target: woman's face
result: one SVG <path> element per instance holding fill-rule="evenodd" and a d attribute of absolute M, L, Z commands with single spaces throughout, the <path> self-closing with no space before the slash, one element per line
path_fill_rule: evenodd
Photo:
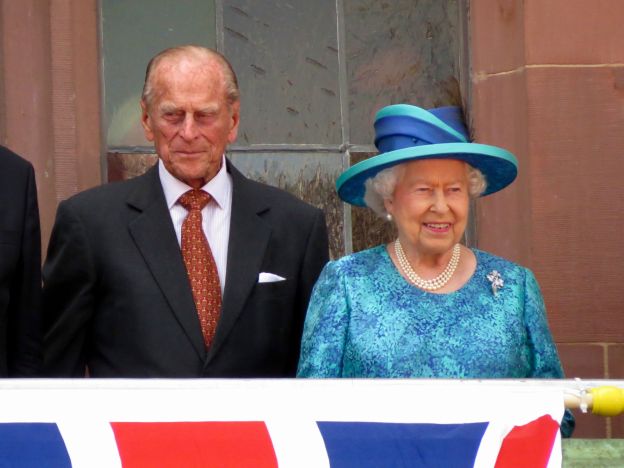
<path fill-rule="evenodd" d="M 398 229 L 400 240 L 406 249 L 415 249 L 419 254 L 432 255 L 444 254 L 459 242 L 466 228 L 469 205 L 467 166 L 463 161 L 448 159 L 432 159 L 405 163 L 400 170 L 393 198 L 385 201 L 386 210 L 393 216 Z"/>

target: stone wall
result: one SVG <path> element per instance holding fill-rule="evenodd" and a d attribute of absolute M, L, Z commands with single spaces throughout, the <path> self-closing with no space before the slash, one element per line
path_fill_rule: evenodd
<path fill-rule="evenodd" d="M 620 282 L 624 272 L 623 216 L 624 186 L 620 181 L 624 168 L 624 55 L 623 2 L 616 0 L 585 1 L 581 0 L 470 0 L 471 116 L 477 139 L 509 148 L 519 157 L 521 174 L 513 187 L 480 203 L 478 210 L 478 238 L 480 247 L 512 259 L 532 268 L 541 286 L 547 306 L 551 328 L 557 343 L 567 377 L 624 379 L 624 296 Z M 624 437 L 623 418 L 604 419 L 580 414 L 575 437 Z"/>

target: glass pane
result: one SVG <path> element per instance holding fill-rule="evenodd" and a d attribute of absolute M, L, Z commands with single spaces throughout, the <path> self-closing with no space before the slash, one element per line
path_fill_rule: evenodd
<path fill-rule="evenodd" d="M 197 0 L 135 0 L 131 1 L 115 0 L 100 0 L 101 7 L 105 119 L 108 146 L 134 146 L 151 145 L 145 140 L 140 123 L 140 109 L 139 104 L 146 66 L 150 58 L 158 52 L 168 47 L 190 43 L 215 47 L 215 10 L 213 1 Z"/>
<path fill-rule="evenodd" d="M 345 254 L 344 237 L 344 206 L 338 197 L 335 188 L 335 182 L 338 176 L 342 171 L 342 155 L 338 154 L 292 153 L 269 154 L 235 153 L 229 155 L 230 159 L 239 170 L 249 178 L 284 189 L 307 202 L 322 209 L 325 214 L 328 229 L 331 259 L 340 257 Z"/>
<path fill-rule="evenodd" d="M 144 173 L 150 168 L 158 162 L 158 156 L 154 153 L 128 153 L 113 151 L 107 152 L 107 181 L 110 182 L 126 180 L 140 175 Z"/>
<path fill-rule="evenodd" d="M 367 146 L 373 143 L 372 124 L 376 110 L 387 105 L 402 102 L 407 102 L 424 107 L 461 104 L 458 67 L 459 47 L 459 23 L 458 0 L 395 0 L 391 2 L 380 2 L 368 0 L 344 0 L 349 101 L 350 143 Z"/>
<path fill-rule="evenodd" d="M 338 76 L 338 61 L 336 1 L 290 1 L 260 2 L 256 0 L 235 0 L 226 2 L 223 13 L 224 19 L 224 53 L 232 63 L 240 81 L 242 106 L 241 127 L 238 139 L 238 145 L 285 143 L 342 144 Z"/>

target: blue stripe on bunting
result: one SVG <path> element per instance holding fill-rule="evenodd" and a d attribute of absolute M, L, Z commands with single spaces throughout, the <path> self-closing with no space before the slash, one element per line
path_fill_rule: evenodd
<path fill-rule="evenodd" d="M 425 467 L 452 467 L 457 468 L 472 467 L 482 438 L 489 423 L 450 424 L 409 424 L 387 423 L 345 422 L 317 422 L 323 438 L 332 468 Z"/>
<path fill-rule="evenodd" d="M 53 423 L 0 423 L 0 467 L 21 468 L 71 468 L 71 461 L 57 425 Z"/>

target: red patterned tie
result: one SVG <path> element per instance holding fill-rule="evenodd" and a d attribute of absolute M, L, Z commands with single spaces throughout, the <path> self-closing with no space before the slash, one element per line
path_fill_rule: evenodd
<path fill-rule="evenodd" d="M 201 190 L 189 190 L 178 199 L 179 203 L 189 211 L 182 225 L 181 246 L 183 258 L 187 271 L 200 322 L 206 348 L 210 346 L 214 335 L 221 308 L 221 290 L 217 267 L 202 227 L 202 216 L 201 211 L 212 198 L 209 194 Z"/>

